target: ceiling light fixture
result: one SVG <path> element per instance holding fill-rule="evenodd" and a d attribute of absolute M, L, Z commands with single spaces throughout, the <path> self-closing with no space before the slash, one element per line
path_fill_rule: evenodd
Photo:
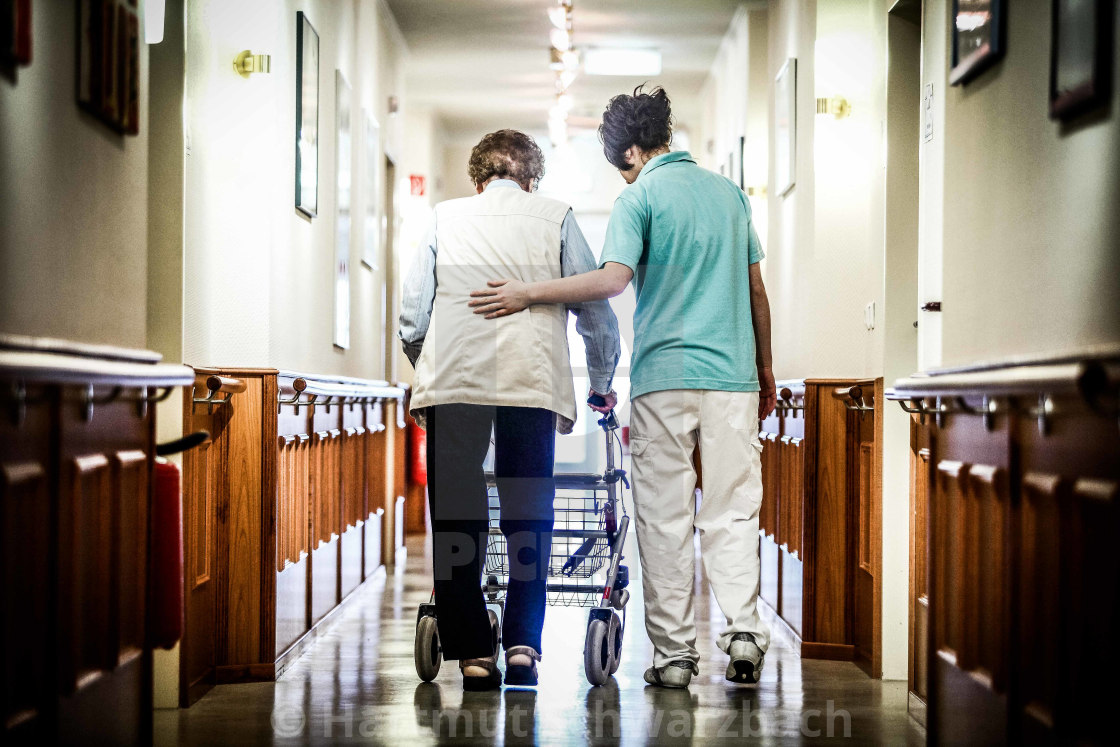
<path fill-rule="evenodd" d="M 563 51 L 567 51 L 571 49 L 572 40 L 571 39 L 571 31 L 566 29 L 557 29 L 555 28 L 550 30 L 550 40 L 553 48 Z"/>
<path fill-rule="evenodd" d="M 558 4 L 548 10 L 548 16 L 551 23 L 558 29 L 570 29 L 571 24 L 572 6 L 571 0 L 558 0 Z"/>
<path fill-rule="evenodd" d="M 561 93 L 567 90 L 574 81 L 578 74 L 575 70 L 562 70 L 557 73 L 557 88 Z"/>
<path fill-rule="evenodd" d="M 574 50 L 563 51 L 553 48 L 550 53 L 550 69 L 557 71 L 578 71 L 580 63 L 580 56 L 578 52 Z"/>
<path fill-rule="evenodd" d="M 584 53 L 584 71 L 590 75 L 641 76 L 658 76 L 662 70 L 662 57 L 660 51 L 655 49 L 601 49 L 587 49 Z"/>

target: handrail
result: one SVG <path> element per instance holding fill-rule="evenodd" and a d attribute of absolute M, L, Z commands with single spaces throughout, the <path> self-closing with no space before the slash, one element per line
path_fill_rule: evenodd
<path fill-rule="evenodd" d="M 873 404 L 869 406 L 865 403 L 862 386 L 857 385 L 846 387 L 841 387 L 833 388 L 832 395 L 835 398 L 844 400 L 845 409 L 862 413 L 865 412 L 873 412 L 874 408 Z"/>
<path fill-rule="evenodd" d="M 230 404 L 234 394 L 244 393 L 247 389 L 247 383 L 241 379 L 216 375 L 209 375 L 204 377 L 200 375 L 196 380 L 194 389 L 198 390 L 202 381 L 201 388 L 205 388 L 209 393 L 204 397 L 192 397 L 193 404 L 204 404 L 208 406 L 209 412 L 213 413 L 213 406 Z M 225 398 L 215 399 L 219 393 L 225 394 Z"/>
<path fill-rule="evenodd" d="M 206 378 L 206 386 L 209 391 L 216 393 L 236 394 L 245 392 L 247 388 L 246 382 L 240 379 L 215 375 L 212 375 Z"/>
<path fill-rule="evenodd" d="M 1029 395 L 1044 392 L 1052 395 L 1085 393 L 1107 384 L 1108 376 L 1102 364 L 1094 362 L 1072 363 L 935 375 L 917 375 L 900 379 L 893 383 L 891 399 L 915 399 L 928 397 L 976 395 L 999 396 Z"/>
<path fill-rule="evenodd" d="M 36 352 L 9 350 L 0 350 L 0 378 L 21 380 L 25 382 L 47 382 L 64 384 L 101 385 L 160 388 L 190 385 L 194 380 L 194 371 L 189 367 L 177 364 L 136 362 L 82 357 L 50 352 Z"/>
<path fill-rule="evenodd" d="M 163 356 L 155 351 L 79 342 L 69 340 L 4 333 L 0 335 L 0 350 L 45 353 L 74 356 L 86 358 L 150 364 L 159 363 Z"/>
<path fill-rule="evenodd" d="M 190 385 L 194 379 L 194 371 L 185 365 L 156 363 L 159 357 L 138 355 L 133 359 L 127 359 L 73 355 L 28 345 L 17 348 L 11 345 L 10 335 L 5 341 L 9 346 L 0 350 L 0 379 L 9 382 L 0 388 L 0 398 L 4 399 L 12 421 L 17 425 L 23 422 L 28 406 L 43 401 L 43 395 L 33 395 L 28 392 L 28 383 L 81 387 L 78 397 L 83 419 L 92 420 L 95 408 L 117 401 L 134 402 L 139 417 L 146 417 L 148 406 L 166 399 L 176 387 Z M 110 393 L 98 396 L 95 392 L 95 387 L 111 387 Z M 126 394 L 127 390 L 137 390 L 131 395 Z"/>
<path fill-rule="evenodd" d="M 805 379 L 793 379 L 791 380 L 784 380 L 776 382 L 776 387 L 779 392 L 787 389 L 790 393 L 791 397 L 805 397 L 806 389 Z"/>
<path fill-rule="evenodd" d="M 325 407 L 328 413 L 332 405 L 372 404 L 376 402 L 403 401 L 406 393 L 404 388 L 392 386 L 386 381 L 368 380 L 342 376 L 318 377 L 292 372 L 282 372 L 279 375 L 278 409 L 288 404 L 294 406 L 297 415 L 301 406 L 319 405 Z"/>
<path fill-rule="evenodd" d="M 948 414 L 980 415 L 989 429 L 993 427 L 995 415 L 1003 411 L 1018 410 L 1038 421 L 1039 432 L 1044 435 L 1049 431 L 1049 419 L 1054 415 L 1054 396 L 1080 396 L 1090 408 L 1108 416 L 1118 416 L 1116 388 L 1120 388 L 1120 365 L 1110 361 L 1089 360 L 1080 362 L 1026 366 L 1012 366 L 1002 369 L 988 369 L 956 373 L 918 374 L 898 380 L 885 394 L 887 399 L 898 401 L 904 411 L 922 416 L 933 415 L 940 427 Z M 967 397 L 982 399 L 979 406 L 968 403 Z"/>

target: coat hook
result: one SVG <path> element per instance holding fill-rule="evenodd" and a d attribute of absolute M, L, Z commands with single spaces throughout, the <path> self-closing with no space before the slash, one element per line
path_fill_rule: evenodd
<path fill-rule="evenodd" d="M 1048 418 L 1053 410 L 1053 401 L 1049 395 L 1045 394 L 1041 394 L 1038 399 L 1037 418 L 1039 435 L 1046 437 L 1049 433 L 1049 422 Z"/>
<path fill-rule="evenodd" d="M 27 394 L 26 387 L 23 381 L 15 381 L 11 383 L 12 395 L 12 405 L 11 418 L 15 426 L 21 426 L 26 417 L 27 399 Z"/>

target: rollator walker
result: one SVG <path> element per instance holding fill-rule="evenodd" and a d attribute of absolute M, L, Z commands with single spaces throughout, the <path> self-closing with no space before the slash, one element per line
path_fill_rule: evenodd
<path fill-rule="evenodd" d="M 617 436 L 618 422 L 613 411 L 597 421 L 605 436 L 606 468 L 603 474 L 557 474 L 553 539 L 546 585 L 548 605 L 590 607 L 584 650 L 584 667 L 588 683 L 603 686 L 619 667 L 624 630 L 629 578 L 628 567 L 620 564 L 630 519 L 621 496 L 622 486 L 629 488 L 625 470 L 616 468 L 615 446 L 622 448 Z M 499 500 L 493 473 L 486 473 L 489 501 L 489 525 L 484 564 L 485 581 L 481 586 L 495 634 L 495 650 L 499 641 L 509 576 L 506 540 L 499 527 Z M 428 603 L 419 606 L 414 647 L 415 668 L 421 680 L 428 682 L 437 677 L 443 658 L 438 634 L 433 593 Z"/>

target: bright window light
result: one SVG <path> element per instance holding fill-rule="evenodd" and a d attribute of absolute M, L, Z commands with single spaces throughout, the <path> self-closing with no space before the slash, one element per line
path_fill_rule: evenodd
<path fill-rule="evenodd" d="M 589 75 L 648 76 L 660 75 L 662 68 L 661 54 L 658 50 L 644 49 L 586 49 L 584 53 L 584 71 Z"/>

